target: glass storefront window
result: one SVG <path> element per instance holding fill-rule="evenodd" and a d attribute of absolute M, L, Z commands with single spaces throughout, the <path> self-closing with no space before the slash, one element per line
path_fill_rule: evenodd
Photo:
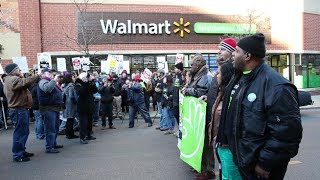
<path fill-rule="evenodd" d="M 131 61 L 131 71 L 134 72 L 135 70 L 139 70 L 143 69 L 143 57 L 141 56 L 132 56 Z"/>
<path fill-rule="evenodd" d="M 155 57 L 153 56 L 146 56 L 142 59 L 144 59 L 144 68 L 147 68 L 151 70 L 156 69 L 156 64 Z"/>

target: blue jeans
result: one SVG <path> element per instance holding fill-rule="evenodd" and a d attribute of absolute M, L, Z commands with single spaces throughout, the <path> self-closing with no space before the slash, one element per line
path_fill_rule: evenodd
<path fill-rule="evenodd" d="M 151 118 L 149 112 L 148 112 L 146 107 L 144 103 L 143 104 L 137 105 L 132 106 L 131 104 L 129 107 L 129 127 L 133 127 L 134 125 L 134 118 L 137 112 L 138 110 L 144 119 L 146 123 L 150 123 L 152 124 Z"/>
<path fill-rule="evenodd" d="M 41 116 L 42 116 L 44 122 L 44 126 L 46 139 L 46 150 L 50 150 L 54 148 L 55 147 L 57 143 L 56 142 L 57 135 L 59 131 L 59 123 L 60 125 L 59 113 L 58 111 L 54 111 L 50 110 L 51 111 L 47 111 L 41 112 Z"/>
<path fill-rule="evenodd" d="M 93 122 L 94 124 L 98 123 L 99 119 L 100 104 L 101 106 L 100 100 L 94 100 L 94 107 L 93 118 Z"/>
<path fill-rule="evenodd" d="M 175 119 L 173 109 L 171 109 L 167 107 L 163 107 L 162 111 L 163 121 L 163 127 L 161 128 L 168 128 L 172 130 L 174 129 L 175 123 Z"/>
<path fill-rule="evenodd" d="M 160 121 L 159 124 L 160 128 L 164 128 L 163 113 L 162 105 L 161 102 L 157 102 L 157 112 L 158 110 L 157 114 L 158 113 L 160 117 Z"/>
<path fill-rule="evenodd" d="M 40 113 L 39 110 L 33 110 L 35 121 L 35 128 L 36 138 L 39 139 L 43 139 L 45 137 L 44 130 L 44 123 L 43 121 Z"/>
<path fill-rule="evenodd" d="M 15 158 L 13 159 L 22 157 L 24 153 L 26 148 L 25 147 L 29 134 L 29 110 L 25 108 L 9 108 L 9 115 L 13 123 L 15 128 L 13 134 L 13 148 L 12 146 L 13 158 Z"/>

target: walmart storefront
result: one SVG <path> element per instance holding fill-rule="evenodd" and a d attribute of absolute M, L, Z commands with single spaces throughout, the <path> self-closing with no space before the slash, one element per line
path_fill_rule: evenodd
<path fill-rule="evenodd" d="M 264 27 L 253 23 L 249 24 L 241 18 L 232 16 L 205 14 L 158 13 L 122 12 L 83 12 L 77 14 L 77 37 L 80 45 L 90 47 L 91 61 L 95 64 L 91 67 L 99 70 L 101 60 L 106 60 L 109 54 L 119 54 L 123 55 L 125 61 L 129 61 L 131 71 L 140 70 L 148 68 L 155 72 L 157 68 L 157 59 L 162 56 L 168 63 L 169 70 L 173 69 L 177 53 L 183 54 L 184 58 L 184 66 L 189 67 L 188 61 L 194 54 L 199 53 L 203 54 L 206 59 L 211 71 L 215 71 L 217 67 L 216 60 L 219 42 L 224 38 L 230 36 L 238 38 L 247 34 L 258 32 L 263 32 L 266 36 L 267 48 L 277 46 L 272 43 L 271 28 L 269 17 L 264 22 Z M 281 49 L 279 50 L 269 50 L 266 59 L 266 63 L 295 84 L 299 88 L 320 87 L 320 76 L 319 72 L 320 64 L 320 55 L 293 53 L 289 50 Z M 53 66 L 55 66 L 55 59 L 61 57 L 65 57 L 67 61 L 67 68 L 72 70 L 71 58 L 78 55 L 67 54 L 60 53 L 52 53 Z M 105 46 L 112 48 L 109 49 L 100 48 Z"/>

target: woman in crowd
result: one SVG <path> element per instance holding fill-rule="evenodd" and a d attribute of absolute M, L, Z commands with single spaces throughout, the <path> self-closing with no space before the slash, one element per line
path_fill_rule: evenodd
<path fill-rule="evenodd" d="M 79 138 L 79 136 L 76 136 L 74 133 L 74 128 L 73 130 L 75 118 L 77 114 L 77 95 L 75 89 L 75 83 L 74 85 L 75 80 L 75 76 L 73 76 L 70 72 L 63 77 L 63 84 L 62 88 L 63 92 L 63 96 L 66 108 L 63 113 L 64 118 L 67 118 L 65 134 L 66 134 L 66 138 L 71 139 Z"/>
<path fill-rule="evenodd" d="M 217 74 L 218 90 L 218 95 L 212 109 L 212 116 L 211 121 L 208 126 L 209 145 L 215 146 L 215 139 L 217 135 L 219 126 L 222 106 L 225 89 L 228 84 L 234 73 L 234 70 L 232 62 L 228 62 L 219 66 Z M 231 179 L 236 180 L 241 179 L 241 177 L 237 170 L 237 166 L 234 164 L 232 159 L 224 158 L 227 157 L 224 153 L 229 153 L 224 149 L 228 148 L 223 145 L 218 148 L 217 149 L 218 159 L 221 164 L 222 171 L 220 174 L 221 177 L 222 175 L 222 179 Z"/>
<path fill-rule="evenodd" d="M 165 85 L 163 90 L 162 99 L 161 103 L 163 108 L 162 110 L 163 120 L 165 125 L 164 126 L 165 130 L 167 130 L 167 132 L 165 132 L 165 135 L 174 133 L 175 119 L 173 109 L 173 95 L 175 91 L 175 88 L 173 84 L 173 78 L 171 75 L 167 75 L 163 80 L 164 85 Z"/>

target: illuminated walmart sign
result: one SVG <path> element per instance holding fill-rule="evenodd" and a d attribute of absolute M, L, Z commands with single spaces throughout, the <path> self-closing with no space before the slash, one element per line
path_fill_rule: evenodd
<path fill-rule="evenodd" d="M 243 34 L 249 34 L 257 31 L 257 27 L 253 24 L 221 23 L 215 23 L 221 21 L 221 18 L 228 19 L 228 16 L 217 15 L 197 14 L 165 13 L 151 13 L 129 12 L 86 12 L 77 14 L 78 40 L 79 44 L 86 44 L 88 41 L 91 44 L 144 44 L 162 44 L 160 43 L 169 44 L 193 44 L 202 43 L 206 44 L 219 43 L 222 35 Z M 267 34 L 271 34 L 271 25 L 269 29 L 265 29 L 263 33 Z M 87 20 L 84 28 L 83 22 L 83 18 Z M 266 25 L 271 22 L 265 21 Z"/>
<path fill-rule="evenodd" d="M 113 34 L 117 33 L 122 35 L 127 34 L 155 34 L 153 35 L 162 34 L 166 34 L 170 35 L 172 33 L 169 29 L 171 25 L 168 20 L 165 20 L 164 23 L 132 23 L 132 20 L 127 20 L 126 24 L 117 20 L 112 20 L 108 19 L 105 24 L 105 22 L 102 18 L 100 21 L 103 33 L 105 34 L 109 34 L 109 33 Z M 185 37 L 184 36 L 184 32 L 189 33 L 191 31 L 187 28 L 190 24 L 190 22 L 188 22 L 184 23 L 184 19 L 182 18 L 181 17 L 179 23 L 175 21 L 173 23 L 176 27 L 176 28 L 173 33 L 179 33 L 181 38 Z"/>
<path fill-rule="evenodd" d="M 119 20 L 115 20 L 113 21 L 108 19 L 106 23 L 105 24 L 104 20 L 100 20 L 100 21 L 104 35 L 105 34 L 111 33 L 112 34 L 118 33 L 119 34 L 161 34 L 165 33 L 166 34 L 171 34 L 171 31 L 169 30 L 170 24 L 166 19 L 163 23 L 157 23 L 159 24 L 153 23 L 148 23 L 150 24 L 144 23 L 132 23 L 132 20 L 127 20 L 127 22 L 125 23 L 117 21 Z"/>

